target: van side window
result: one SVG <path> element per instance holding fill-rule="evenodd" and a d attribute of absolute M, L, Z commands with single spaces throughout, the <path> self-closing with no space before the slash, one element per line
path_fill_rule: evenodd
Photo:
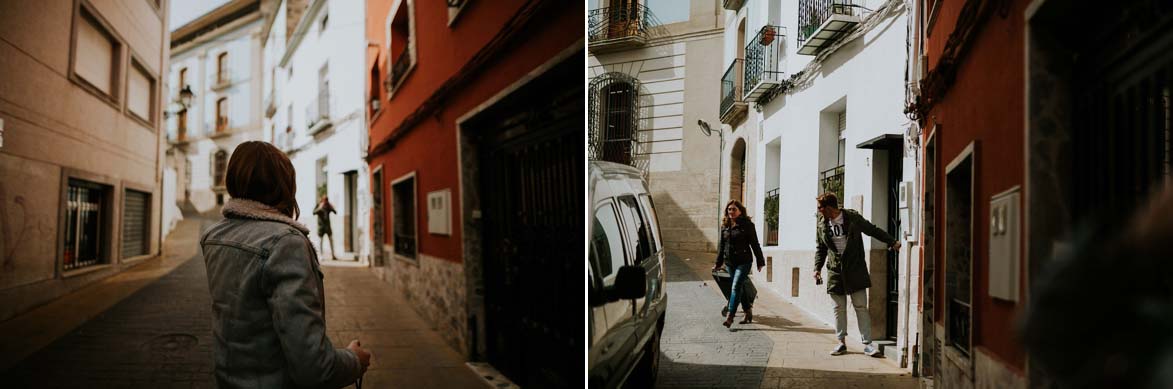
<path fill-rule="evenodd" d="M 652 226 L 651 230 L 653 233 L 654 251 L 661 250 L 663 247 L 662 236 L 657 216 L 652 199 L 648 194 L 641 194 L 639 198 L 645 212 L 645 222 Z"/>
<path fill-rule="evenodd" d="M 624 196 L 619 198 L 620 207 L 626 223 L 629 234 L 628 239 L 630 244 L 636 248 L 636 254 L 637 264 L 650 257 L 653 252 L 650 225 L 647 224 L 641 214 L 636 199 L 632 196 Z"/>
<path fill-rule="evenodd" d="M 605 280 L 605 284 L 614 282 L 607 282 L 606 278 L 613 275 L 617 270 L 625 264 L 625 256 L 619 222 L 616 216 L 614 206 L 609 203 L 596 209 L 593 221 L 591 241 L 590 259 L 598 273 L 600 278 Z"/>

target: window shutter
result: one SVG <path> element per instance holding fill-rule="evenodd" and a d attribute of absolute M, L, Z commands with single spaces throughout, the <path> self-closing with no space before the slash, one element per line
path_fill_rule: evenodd
<path fill-rule="evenodd" d="M 124 199 L 122 226 L 122 257 L 127 258 L 148 254 L 149 224 L 148 214 L 149 216 L 150 194 L 133 190 L 127 190 Z"/>
<path fill-rule="evenodd" d="M 85 15 L 78 24 L 77 33 L 77 43 L 75 71 L 78 75 L 100 90 L 108 95 L 113 95 L 113 76 L 116 46 L 112 37 L 101 28 L 92 18 Z"/>

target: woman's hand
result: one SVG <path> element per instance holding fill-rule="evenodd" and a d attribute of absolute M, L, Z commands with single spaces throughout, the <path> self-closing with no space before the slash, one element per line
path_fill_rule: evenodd
<path fill-rule="evenodd" d="M 717 265 L 714 265 L 711 270 L 712 272 L 716 272 L 721 267 Z"/>

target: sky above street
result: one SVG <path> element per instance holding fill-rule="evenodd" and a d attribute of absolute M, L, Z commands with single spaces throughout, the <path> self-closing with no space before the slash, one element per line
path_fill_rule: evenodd
<path fill-rule="evenodd" d="M 171 31 L 173 31 L 204 14 L 228 2 L 228 0 L 176 0 L 171 3 L 170 7 L 169 23 Z"/>

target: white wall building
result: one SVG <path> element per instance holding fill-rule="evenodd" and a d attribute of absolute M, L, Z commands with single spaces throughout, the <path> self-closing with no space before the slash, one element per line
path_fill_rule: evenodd
<path fill-rule="evenodd" d="M 182 110 L 177 104 L 171 103 L 167 123 L 169 146 L 167 159 L 168 167 L 176 172 L 176 201 L 200 212 L 211 210 L 228 198 L 223 179 L 228 160 L 236 146 L 245 141 L 262 139 L 261 16 L 258 0 L 237 0 L 226 3 L 172 32 L 172 52 L 168 77 L 170 88 L 164 101 L 177 101 L 181 90 L 187 86 L 194 95 L 188 108 Z"/>
<path fill-rule="evenodd" d="M 370 218 L 369 170 L 364 159 L 367 147 L 367 125 L 365 121 L 365 72 L 358 71 L 365 68 L 365 6 L 364 2 L 318 0 L 306 5 L 300 1 L 280 1 L 266 38 L 264 78 L 270 99 L 265 103 L 269 116 L 265 121 L 266 138 L 289 154 L 297 173 L 297 200 L 302 212 L 298 220 L 312 229 L 311 240 L 321 250 L 317 219 L 312 212 L 322 195 L 327 194 L 338 214 L 331 215 L 332 248 L 322 251 L 327 259 L 333 251 L 337 259 L 365 262 L 370 252 L 369 222 Z"/>
<path fill-rule="evenodd" d="M 910 218 L 898 199 L 899 188 L 915 176 L 914 158 L 904 158 L 904 133 L 913 123 L 904 115 L 908 22 L 908 8 L 902 0 L 751 0 L 743 2 L 726 0 L 725 66 L 743 60 L 742 76 L 736 76 L 740 66 L 731 66 L 725 89 L 733 92 L 722 108 L 722 119 L 732 130 L 726 153 L 727 196 L 736 196 L 743 189 L 747 208 L 759 227 L 770 274 L 757 282 L 771 287 L 792 302 L 833 326 L 832 302 L 824 285 L 816 285 L 813 278 L 816 196 L 823 191 L 839 191 L 842 207 L 859 211 L 866 219 L 899 239 Z M 884 347 L 887 357 L 899 359 L 906 339 L 916 336 L 916 309 L 908 310 L 909 296 L 917 296 L 919 264 L 909 264 L 911 250 L 907 241 L 900 255 L 889 256 L 886 245 L 875 239 L 864 239 L 872 282 L 869 295 L 873 339 L 889 340 L 899 347 Z M 742 157 L 748 163 L 745 185 L 739 182 Z M 857 338 L 854 313 L 850 313 L 849 335 Z M 767 203 L 778 210 L 776 215 L 766 215 Z"/>

